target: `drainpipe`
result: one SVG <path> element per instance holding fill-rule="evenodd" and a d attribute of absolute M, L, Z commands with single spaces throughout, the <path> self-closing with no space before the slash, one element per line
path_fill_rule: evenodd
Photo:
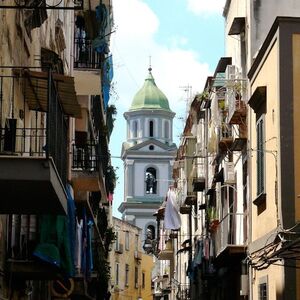
<path fill-rule="evenodd" d="M 253 152 L 249 151 L 247 152 L 251 155 L 247 155 L 249 163 L 247 165 L 248 171 L 247 169 L 248 179 L 248 190 L 247 188 L 248 194 L 249 211 L 248 224 L 248 246 L 252 241 L 252 200 L 251 202 L 252 196 L 252 189 L 251 191 L 252 183 L 252 179 L 249 170 L 251 170 L 252 166 L 252 153 Z M 251 115 L 251 110 L 248 110 L 248 114 L 247 115 L 249 119 L 248 122 L 249 126 L 247 130 L 248 130 L 248 134 L 249 138 L 247 142 L 247 150 L 251 148 L 250 142 L 252 139 L 251 133 L 252 121 Z M 252 285 L 252 268 L 250 264 L 248 264 L 249 284 L 249 300 L 253 300 Z"/>
<path fill-rule="evenodd" d="M 46 158 L 49 159 L 49 154 L 50 144 L 49 146 L 50 140 L 50 118 L 49 116 L 51 112 L 50 110 L 51 106 L 50 104 L 52 91 L 51 92 L 52 85 L 51 87 L 52 79 L 52 74 L 50 65 L 49 64 L 48 71 L 48 85 L 47 102 L 48 100 L 47 107 L 47 116 L 46 127 L 47 125 L 46 132 Z"/>
<path fill-rule="evenodd" d="M 189 214 L 189 237 L 190 241 L 189 258 L 189 263 L 191 267 L 192 261 L 192 210 Z M 191 300 L 192 298 L 192 280 L 193 279 L 189 278 L 189 287 L 190 285 L 189 292 L 189 296 Z"/>

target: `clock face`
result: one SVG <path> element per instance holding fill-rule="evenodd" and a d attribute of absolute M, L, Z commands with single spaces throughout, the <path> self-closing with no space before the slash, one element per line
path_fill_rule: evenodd
<path fill-rule="evenodd" d="M 70 296 L 74 289 L 74 283 L 73 279 L 69 278 L 61 278 L 56 280 L 55 279 L 52 283 L 52 287 L 51 290 L 53 295 L 57 297 L 64 298 L 68 298 L 66 297 Z"/>

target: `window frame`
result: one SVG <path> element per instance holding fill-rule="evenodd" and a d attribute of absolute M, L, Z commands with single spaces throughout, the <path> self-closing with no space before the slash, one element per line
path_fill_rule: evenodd
<path fill-rule="evenodd" d="M 149 120 L 149 137 L 154 137 L 154 134 L 155 124 L 154 120 Z"/>
<path fill-rule="evenodd" d="M 125 250 L 129 251 L 129 247 L 130 241 L 129 231 L 126 231 L 125 234 Z"/>
<path fill-rule="evenodd" d="M 115 267 L 116 267 L 115 272 L 115 283 L 118 287 L 119 285 L 120 270 L 120 266 L 119 262 L 116 262 Z"/>
<path fill-rule="evenodd" d="M 139 267 L 135 266 L 135 274 L 134 278 L 135 282 L 135 288 L 138 288 L 138 268 Z"/>
<path fill-rule="evenodd" d="M 125 264 L 125 286 L 127 286 L 128 288 L 129 284 L 129 265 L 127 264 Z"/>
<path fill-rule="evenodd" d="M 164 137 L 165 139 L 169 139 L 170 137 L 170 128 L 169 123 L 170 122 L 166 121 L 164 123 Z"/>
<path fill-rule="evenodd" d="M 257 187 L 256 191 L 257 195 L 258 196 L 264 193 L 265 193 L 265 162 L 265 114 L 263 114 L 257 119 L 256 124 L 256 140 L 257 154 L 256 165 Z"/>
<path fill-rule="evenodd" d="M 136 120 L 134 120 L 132 124 L 132 132 L 133 138 L 137 138 L 138 136 L 138 121 Z"/>

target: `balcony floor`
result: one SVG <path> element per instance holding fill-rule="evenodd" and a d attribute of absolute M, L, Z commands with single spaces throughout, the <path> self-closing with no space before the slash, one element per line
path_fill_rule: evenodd
<path fill-rule="evenodd" d="M 0 156 L 0 187 L 2 200 L 0 202 L 0 214 L 66 214 L 67 210 L 67 199 L 65 190 L 57 172 L 52 159 L 47 159 L 43 157 L 29 157 L 7 156 Z"/>

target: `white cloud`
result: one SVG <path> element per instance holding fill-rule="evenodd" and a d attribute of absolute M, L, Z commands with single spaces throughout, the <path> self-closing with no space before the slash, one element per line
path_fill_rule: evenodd
<path fill-rule="evenodd" d="M 208 64 L 199 62 L 197 55 L 192 49 L 186 50 L 186 38 L 181 36 L 170 36 L 167 42 L 170 46 L 156 42 L 155 37 L 159 30 L 159 20 L 151 9 L 141 0 L 114 0 L 114 16 L 116 29 L 116 33 L 113 34 L 111 48 L 113 54 L 114 68 L 114 80 L 117 93 L 119 98 L 112 103 L 116 105 L 118 112 L 118 116 L 111 140 L 110 145 L 112 155 L 119 155 L 121 151 L 121 144 L 126 138 L 126 123 L 122 116 L 123 112 L 128 110 L 135 94 L 142 86 L 147 75 L 149 63 L 149 56 L 152 56 L 152 73 L 155 79 L 157 85 L 165 94 L 168 97 L 171 109 L 177 114 L 174 120 L 174 138 L 177 142 L 176 136 L 183 131 L 183 123 L 177 119 L 185 115 L 187 94 L 183 87 L 188 85 L 192 86 L 192 93 L 202 90 L 207 76 L 210 74 Z M 116 209 L 123 200 L 121 195 L 123 192 L 123 169 L 120 159 L 115 159 L 113 164 L 120 167 L 118 172 L 119 180 L 116 191 L 116 195 L 114 205 L 114 214 L 117 215 Z"/>
<path fill-rule="evenodd" d="M 171 47 L 157 43 L 154 38 L 159 28 L 159 21 L 151 9 L 144 3 L 140 0 L 114 0 L 114 14 L 115 24 L 117 28 L 112 45 L 112 49 L 115 67 L 115 78 L 117 90 L 120 98 L 120 104 L 125 110 L 129 108 L 131 102 L 134 95 L 142 85 L 147 74 L 147 69 L 149 65 L 149 55 L 152 59 L 153 75 L 159 88 L 165 93 L 169 100 L 171 108 L 175 110 L 182 94 L 180 87 L 188 84 L 193 86 L 194 91 L 202 89 L 205 80 L 209 73 L 208 65 L 201 63 L 197 60 L 197 54 L 191 50 L 185 50 L 180 47 L 186 44 L 187 40 L 185 37 L 181 37 L 175 36 L 170 38 L 173 42 Z"/>
<path fill-rule="evenodd" d="M 187 0 L 188 8 L 190 10 L 196 14 L 211 14 L 216 13 L 221 14 L 222 12 L 222 10 L 225 4 L 225 0 Z"/>

